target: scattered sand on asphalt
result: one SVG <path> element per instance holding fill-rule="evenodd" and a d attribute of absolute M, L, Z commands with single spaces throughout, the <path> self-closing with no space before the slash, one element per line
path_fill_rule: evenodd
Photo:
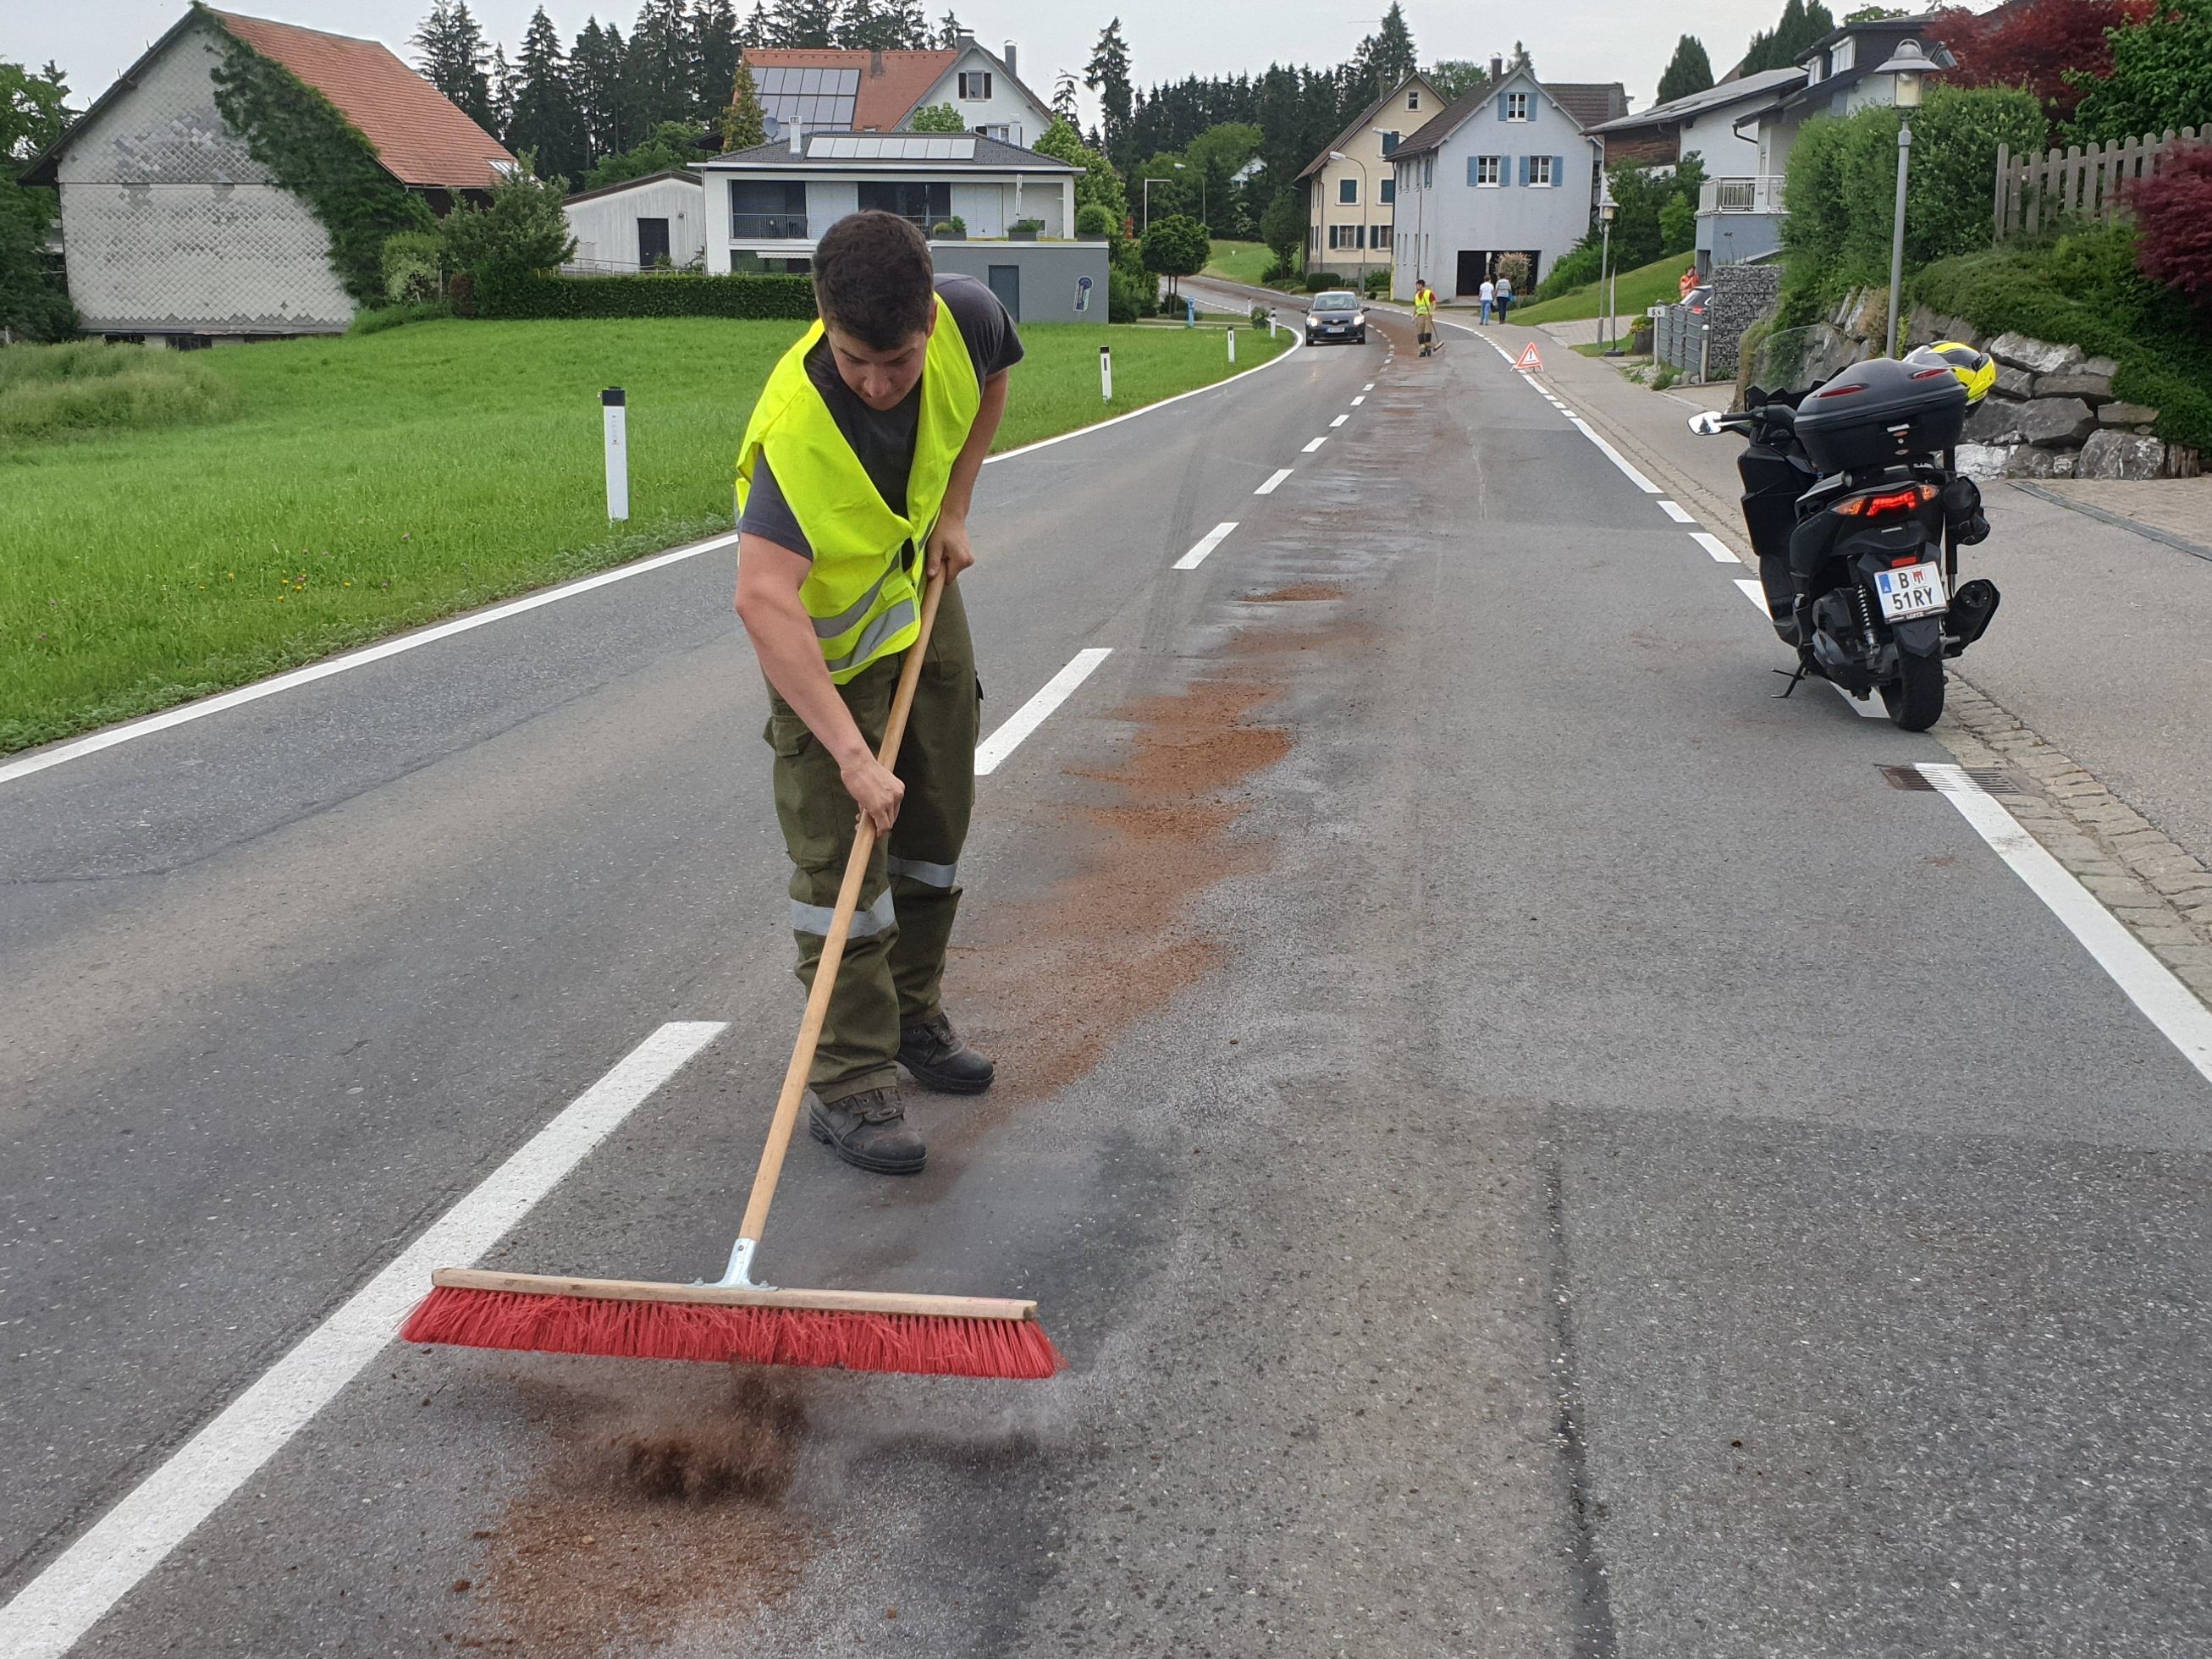
<path fill-rule="evenodd" d="M 1265 604 L 1334 599 L 1345 597 L 1345 589 L 1318 581 L 1306 581 L 1289 586 L 1265 593 L 1244 596 L 1248 602 Z"/>
<path fill-rule="evenodd" d="M 526 1384 L 525 1396 L 554 1441 L 554 1456 L 482 1540 L 483 1561 L 472 1578 L 455 1584 L 472 1602 L 471 1628 L 454 1646 L 499 1649 L 553 1659 L 589 1659 L 611 1646 L 662 1641 L 695 1615 L 734 1621 L 779 1600 L 796 1581 L 811 1534 L 781 1511 L 807 1424 L 803 1376 L 750 1368 L 639 1364 L 627 1371 L 628 1393 L 550 1382 Z"/>

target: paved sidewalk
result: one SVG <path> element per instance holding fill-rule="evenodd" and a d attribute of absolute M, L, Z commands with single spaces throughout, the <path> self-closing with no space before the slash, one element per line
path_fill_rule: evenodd
<path fill-rule="evenodd" d="M 1575 319 L 1539 325 L 1542 331 L 1569 345 L 1591 344 L 1607 337 L 1625 338 L 1632 328 L 1636 319 L 1626 315 L 1616 317 L 1610 336 L 1603 331 L 1603 318 Z"/>
<path fill-rule="evenodd" d="M 2143 484 L 2072 482 L 2068 496 L 2160 532 L 2158 538 L 2069 507 L 2041 480 L 2033 493 L 2008 483 L 1984 486 L 1993 536 L 1963 556 L 1970 570 L 1997 581 L 2004 601 L 1990 633 L 1952 672 L 2034 736 L 2065 756 L 2201 864 L 2212 864 L 2212 562 L 2171 544 L 2166 535 L 2212 544 L 2212 478 Z M 1660 393 L 1628 381 L 1607 364 L 1566 351 L 1544 351 L 1545 380 L 1698 520 L 1740 551 L 1748 547 L 1738 507 L 1737 440 L 1692 434 L 1686 423 L 1696 409 L 1726 407 L 1729 386 L 1678 386 Z M 1540 332 L 1514 326 L 1498 331 L 1498 343 L 1516 350 Z"/>

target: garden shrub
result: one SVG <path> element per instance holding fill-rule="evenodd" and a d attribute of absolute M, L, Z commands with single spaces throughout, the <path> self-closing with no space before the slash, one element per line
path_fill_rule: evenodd
<path fill-rule="evenodd" d="M 1317 293 L 1343 285 L 1340 278 L 1331 272 L 1325 270 L 1312 270 L 1304 273 L 1302 280 L 1304 291 L 1307 293 Z"/>
<path fill-rule="evenodd" d="M 1128 323 L 1153 312 L 1155 284 L 1150 278 L 1134 276 L 1117 266 L 1109 272 L 1108 319 L 1110 323 Z"/>
<path fill-rule="evenodd" d="M 80 341 L 46 346 L 20 346 L 0 352 L 0 447 L 68 436 L 211 422 L 232 413 L 238 403 L 235 385 L 192 356 L 137 346 Z"/>
<path fill-rule="evenodd" d="M 1370 298 L 1386 297 L 1390 290 L 1392 281 L 1392 270 L 1388 267 L 1382 267 L 1368 272 L 1364 280 L 1364 294 Z"/>
<path fill-rule="evenodd" d="M 443 301 L 428 301 L 363 309 L 356 313 L 346 332 L 350 336 L 363 336 L 380 332 L 410 323 L 450 318 L 455 314 L 452 304 Z"/>
<path fill-rule="evenodd" d="M 1078 235 L 1086 237 L 1111 237 L 1115 230 L 1115 222 L 1109 210 L 1099 203 L 1086 203 L 1077 210 L 1075 228 Z"/>
<path fill-rule="evenodd" d="M 384 299 L 397 307 L 437 301 L 442 290 L 443 239 L 434 230 L 407 230 L 386 238 L 381 252 Z"/>
<path fill-rule="evenodd" d="M 2212 144 L 2185 148 L 2165 159 L 2161 172 L 2137 182 L 2129 200 L 2136 215 L 2139 266 L 2145 274 L 2204 307 L 2212 307 Z"/>
<path fill-rule="evenodd" d="M 1595 239 L 1587 239 L 1556 261 L 1551 270 L 1529 297 L 1533 301 L 1549 300 L 1600 280 L 1603 264 L 1601 244 Z"/>
<path fill-rule="evenodd" d="M 2039 244 L 2016 243 L 1933 264 L 1907 282 L 1909 296 L 1943 315 L 1958 317 L 1987 335 L 2007 331 L 2112 357 L 2120 365 L 2113 386 L 2118 398 L 2158 409 L 2157 434 L 2171 441 L 2212 448 L 2212 318 L 2138 269 L 2135 228 L 2124 221 L 2102 222 Z"/>
<path fill-rule="evenodd" d="M 485 319 L 625 319 L 700 316 L 750 319 L 811 320 L 817 314 L 813 285 L 809 276 L 779 273 L 756 275 L 566 276 L 485 272 L 474 283 L 475 313 Z"/>
<path fill-rule="evenodd" d="M 2208 112 L 2208 87 L 2212 87 L 2212 0 L 2160 0 L 2136 20 L 2107 32 L 2112 72 L 2099 81 L 2077 70 L 2068 79 L 2087 88 L 2075 111 L 2069 137 L 2083 144 L 2204 125 Z"/>

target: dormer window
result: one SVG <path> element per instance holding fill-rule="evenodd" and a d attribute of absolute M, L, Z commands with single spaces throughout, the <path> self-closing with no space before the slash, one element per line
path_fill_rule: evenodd
<path fill-rule="evenodd" d="M 1833 46 L 1829 53 L 1829 74 L 1838 75 L 1853 69 L 1855 64 L 1856 37 L 1846 36 Z"/>
<path fill-rule="evenodd" d="M 992 95 L 992 74 L 987 71 L 964 72 L 958 75 L 957 95 L 963 100 L 988 100 Z"/>
<path fill-rule="evenodd" d="M 1504 97 L 1505 118 L 1508 121 L 1526 122 L 1530 118 L 1530 94 L 1526 91 L 1508 92 Z"/>
<path fill-rule="evenodd" d="M 1417 110 L 1420 107 L 1419 89 L 1409 89 L 1407 106 L 1408 110 Z"/>

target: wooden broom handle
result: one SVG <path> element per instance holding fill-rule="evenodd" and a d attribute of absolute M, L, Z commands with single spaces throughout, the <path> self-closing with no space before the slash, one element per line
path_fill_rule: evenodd
<path fill-rule="evenodd" d="M 872 821 L 863 813 L 860 818 L 831 921 L 814 975 L 805 1012 L 738 1233 L 741 1238 L 757 1241 L 761 1236 L 804 1096 L 877 835 Z M 880 764 L 891 769 L 898 754 L 945 584 L 941 574 L 929 579 L 922 602 L 917 637 L 906 653 L 878 756 Z"/>

